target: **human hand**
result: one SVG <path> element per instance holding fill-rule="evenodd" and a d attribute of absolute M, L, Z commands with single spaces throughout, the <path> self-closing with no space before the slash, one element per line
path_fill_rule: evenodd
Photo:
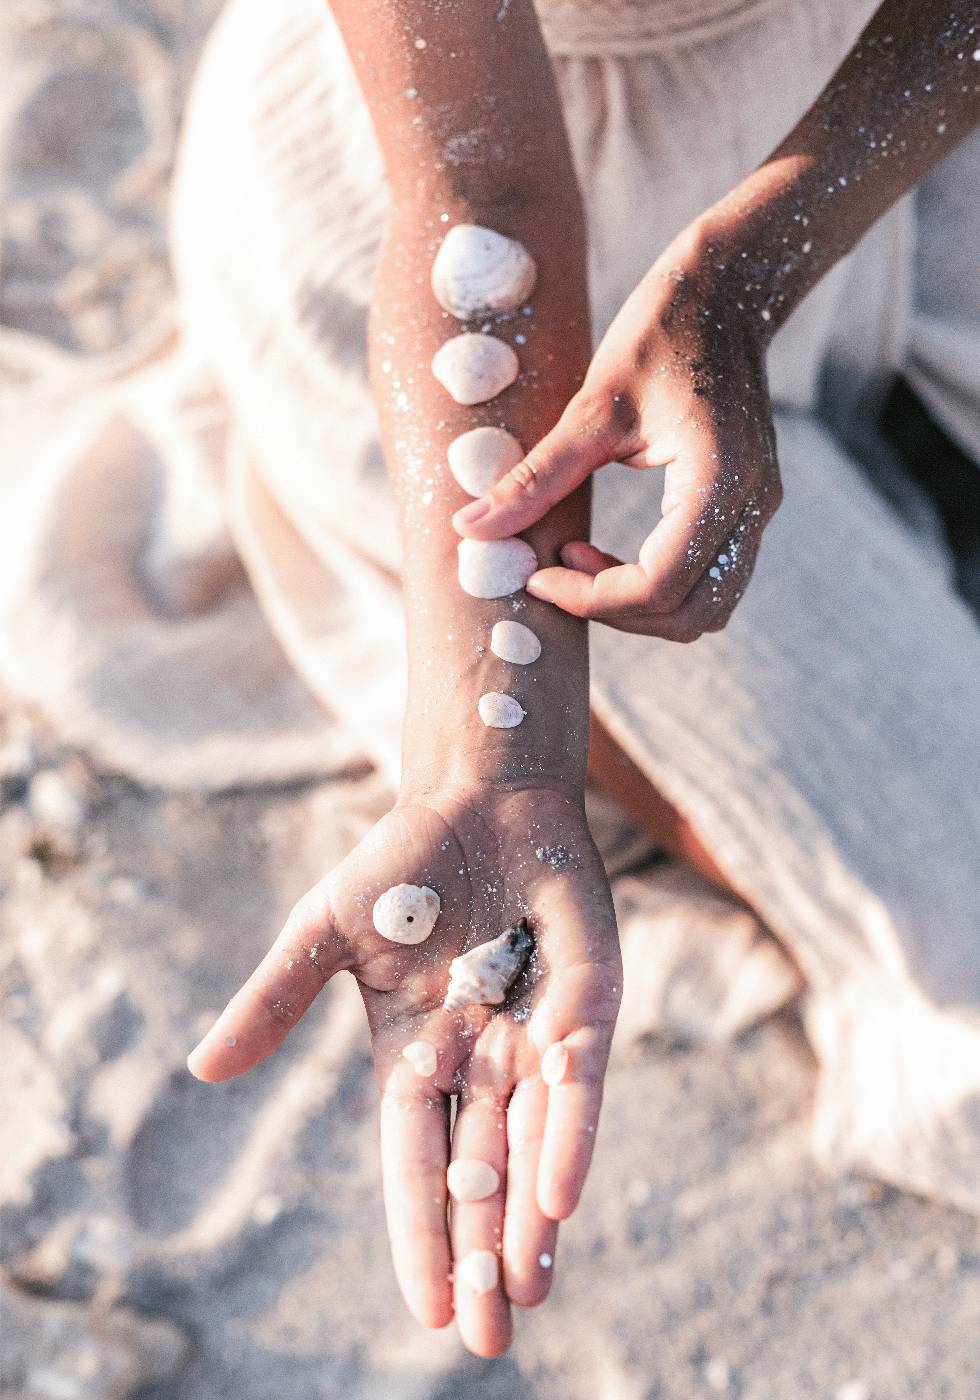
<path fill-rule="evenodd" d="M 607 879 L 586 824 L 580 796 L 561 788 L 511 789 L 434 793 L 401 800 L 338 868 L 299 900 L 272 949 L 189 1058 L 191 1072 L 208 1082 L 228 1079 L 254 1066 L 278 1046 L 330 977 L 344 968 L 355 973 L 367 1011 L 381 1096 L 382 1163 L 386 1208 L 396 1275 L 410 1311 L 424 1325 L 442 1327 L 456 1313 L 463 1341 L 477 1355 L 497 1355 L 511 1339 L 510 1303 L 533 1307 L 547 1296 L 552 1276 L 558 1225 L 576 1206 L 591 1159 L 607 1057 L 621 992 L 621 964 Z M 514 924 L 525 913 L 536 941 L 532 959 L 503 1006 L 444 1010 L 451 958 Z M 378 895 L 398 883 L 429 885 L 441 898 L 441 911 L 430 938 L 412 947 L 387 941 L 375 931 L 371 914 Z M 497 1171 L 501 1185 L 488 1199 L 448 1206 L 446 1174 L 449 1158 L 479 1158 Z M 500 1258 L 500 1281 L 481 1296 L 452 1272 L 453 1265 L 475 1250 L 490 1250 Z M 542 1054 L 558 1040 L 568 1049 L 568 1070 L 562 1082 L 549 1087 L 540 1076 Z M 433 1077 L 422 1077 L 401 1053 L 406 1044 L 422 1040 L 436 1049 L 437 1063 Z M 450 1096 L 460 1096 L 450 1145 Z"/>
<path fill-rule="evenodd" d="M 684 642 L 723 628 L 750 580 L 762 533 L 782 499 L 765 371 L 766 319 L 748 312 L 731 290 L 732 268 L 745 259 L 745 281 L 753 277 L 752 263 L 737 251 L 729 256 L 727 276 L 713 263 L 718 251 L 690 231 L 672 244 L 627 300 L 601 342 L 582 385 L 557 424 L 489 495 L 457 512 L 453 523 L 464 536 L 485 541 L 517 534 L 542 517 L 595 470 L 615 460 L 635 468 L 662 467 L 665 472 L 662 518 L 643 543 L 637 563 L 625 563 L 582 540 L 569 542 L 560 553 L 564 566 L 541 570 L 529 580 L 527 591 L 573 614 L 626 630 Z"/>

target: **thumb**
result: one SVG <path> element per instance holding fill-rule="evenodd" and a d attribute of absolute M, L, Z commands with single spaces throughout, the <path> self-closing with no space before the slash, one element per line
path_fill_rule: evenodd
<path fill-rule="evenodd" d="M 453 517 L 454 528 L 461 536 L 481 540 L 499 539 L 518 534 L 545 516 L 550 509 L 570 494 L 594 471 L 608 462 L 621 442 L 621 433 L 611 415 L 595 412 L 595 400 L 588 406 L 578 394 L 569 403 L 556 426 L 501 480 L 491 493 L 460 509 Z"/>
<path fill-rule="evenodd" d="M 207 1083 L 231 1079 L 269 1056 L 301 1018 L 325 983 L 337 972 L 351 963 L 347 941 L 338 933 L 331 909 L 327 881 L 321 882 L 295 905 L 279 937 L 243 987 L 238 991 L 186 1061 L 191 1074 Z"/>

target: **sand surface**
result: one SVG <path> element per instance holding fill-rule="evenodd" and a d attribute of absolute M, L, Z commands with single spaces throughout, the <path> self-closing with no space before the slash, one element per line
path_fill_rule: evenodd
<path fill-rule="evenodd" d="M 561 1234 L 553 1299 L 520 1319 L 513 1352 L 492 1364 L 466 1356 L 453 1332 L 423 1333 L 403 1311 L 389 1263 L 379 1192 L 375 1089 L 358 996 L 348 978 L 333 986 L 275 1059 L 231 1086 L 200 1086 L 184 1070 L 185 1053 L 264 950 L 294 898 L 345 852 L 386 801 L 373 776 L 206 798 L 145 792 L 63 748 L 35 717 L 0 698 L 0 980 L 4 1001 L 0 1191 L 4 1285 L 3 1394 L 28 1400 L 579 1400 L 681 1400 L 722 1395 L 748 1400 L 975 1400 L 980 1391 L 980 1228 L 974 1219 L 859 1181 L 821 1179 L 806 1147 L 813 1064 L 790 1014 L 722 1047 L 678 1046 L 634 1008 L 614 1053 L 595 1167 L 580 1212 Z M 5 320 L 26 338 L 0 365 L 5 404 L 18 400 L 17 442 L 43 440 L 46 404 L 151 333 L 164 335 L 171 317 L 163 213 L 181 102 L 214 0 L 8 0 L 0 16 L 6 78 L 0 102 L 0 191 L 7 205 Z"/>

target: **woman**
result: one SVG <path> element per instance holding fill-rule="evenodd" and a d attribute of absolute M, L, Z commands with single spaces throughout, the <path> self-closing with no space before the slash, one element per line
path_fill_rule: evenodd
<path fill-rule="evenodd" d="M 788 1 L 540 6 L 543 32 L 528 0 L 480 5 L 334 3 L 332 19 L 312 0 L 271 7 L 235 0 L 218 26 L 190 112 L 174 211 L 187 343 L 216 379 L 234 427 L 226 474 L 236 543 L 267 616 L 296 666 L 369 752 L 393 767 L 400 574 L 408 625 L 407 688 L 399 801 L 355 853 L 298 903 L 273 951 L 190 1058 L 202 1079 L 227 1079 L 269 1054 L 335 971 L 352 969 L 364 992 L 382 1090 L 385 1191 L 396 1269 L 410 1309 L 432 1327 L 456 1315 L 467 1346 L 494 1355 L 510 1340 L 509 1306 L 540 1303 L 549 1288 L 558 1222 L 573 1211 L 589 1164 L 621 977 L 609 889 L 583 814 L 590 694 L 584 618 L 594 619 L 593 772 L 662 842 L 746 899 L 788 949 L 807 983 L 807 1026 L 823 1070 L 816 1122 L 824 1153 L 976 1209 L 980 1038 L 980 973 L 976 926 L 978 637 L 938 561 L 872 493 L 817 413 L 828 412 L 839 437 L 853 435 L 898 364 L 913 372 L 904 292 L 911 210 L 897 201 L 964 138 L 978 119 L 980 35 L 945 5 L 808 6 Z M 429 370 L 434 352 L 461 327 L 432 298 L 429 271 L 445 231 L 463 222 L 488 226 L 525 243 L 539 267 L 529 312 L 492 328 L 518 350 L 521 376 L 481 409 L 456 407 Z M 518 675 L 485 648 L 490 628 L 513 604 L 469 598 L 456 585 L 457 533 L 484 540 L 523 533 L 543 565 L 516 604 L 543 644 L 540 662 Z M 441 1009 L 451 957 L 527 913 L 537 938 L 537 979 L 500 1015 Z M 488 500 L 469 505 L 444 464 L 447 443 L 477 422 L 508 427 L 531 451 Z M 371 924 L 374 899 L 400 882 L 434 887 L 442 903 L 436 933 L 418 948 L 386 945 Z M 461 1095 L 450 1155 L 489 1161 L 502 1184 L 488 1199 L 457 1205 L 446 1233 L 449 1094 Z M 510 690 L 527 713 L 515 729 L 485 728 L 476 709 L 481 693 Z M 616 464 L 596 475 L 596 547 L 589 543 L 589 476 L 614 462 L 663 470 L 663 501 Z M 940 406 L 954 397 L 942 336 L 917 372 Z M 452 1264 L 485 1252 L 501 1260 L 485 1291 Z M 418 1075 L 401 1050 L 420 1038 L 438 1051 L 434 1076 Z M 384 452 L 379 451 L 359 337 L 369 305 L 371 374 Z M 569 1053 L 562 1082 L 544 1085 L 540 1059 L 558 1041 Z M 393 510 L 382 491 L 382 454 L 395 485 Z M 590 316 L 603 338 L 590 363 Z"/>

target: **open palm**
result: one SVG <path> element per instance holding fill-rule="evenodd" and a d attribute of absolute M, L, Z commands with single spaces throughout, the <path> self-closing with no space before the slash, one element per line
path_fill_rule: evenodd
<path fill-rule="evenodd" d="M 278 1045 L 333 973 L 348 968 L 358 980 L 367 1013 L 382 1096 L 381 1129 L 385 1199 L 396 1274 L 409 1308 L 424 1325 L 443 1326 L 456 1314 L 464 1342 L 479 1355 L 499 1354 L 511 1340 L 510 1303 L 537 1305 L 549 1292 L 558 1221 L 570 1215 L 578 1200 L 592 1153 L 608 1050 L 620 998 L 621 967 L 608 881 L 586 825 L 581 796 L 565 788 L 505 788 L 465 794 L 449 791 L 401 801 L 335 870 L 298 902 L 272 949 L 190 1058 L 191 1069 L 202 1080 L 225 1080 L 255 1065 Z M 535 938 L 534 954 L 503 1007 L 443 1008 L 452 957 L 501 933 L 526 914 Z M 399 882 L 429 886 L 438 892 L 442 909 L 430 938 L 412 947 L 388 942 L 373 928 L 372 911 L 377 896 Z M 446 1177 L 449 1160 L 466 1157 L 491 1164 L 501 1183 L 485 1200 L 448 1203 Z M 481 1294 L 453 1264 L 476 1251 L 489 1251 L 500 1259 L 500 1281 Z M 540 1077 L 542 1054 L 560 1040 L 569 1054 L 563 1081 L 549 1086 Z M 433 1075 L 419 1075 L 401 1051 L 419 1039 L 437 1051 Z M 459 1108 L 450 1134 L 450 1104 L 456 1094 Z"/>

